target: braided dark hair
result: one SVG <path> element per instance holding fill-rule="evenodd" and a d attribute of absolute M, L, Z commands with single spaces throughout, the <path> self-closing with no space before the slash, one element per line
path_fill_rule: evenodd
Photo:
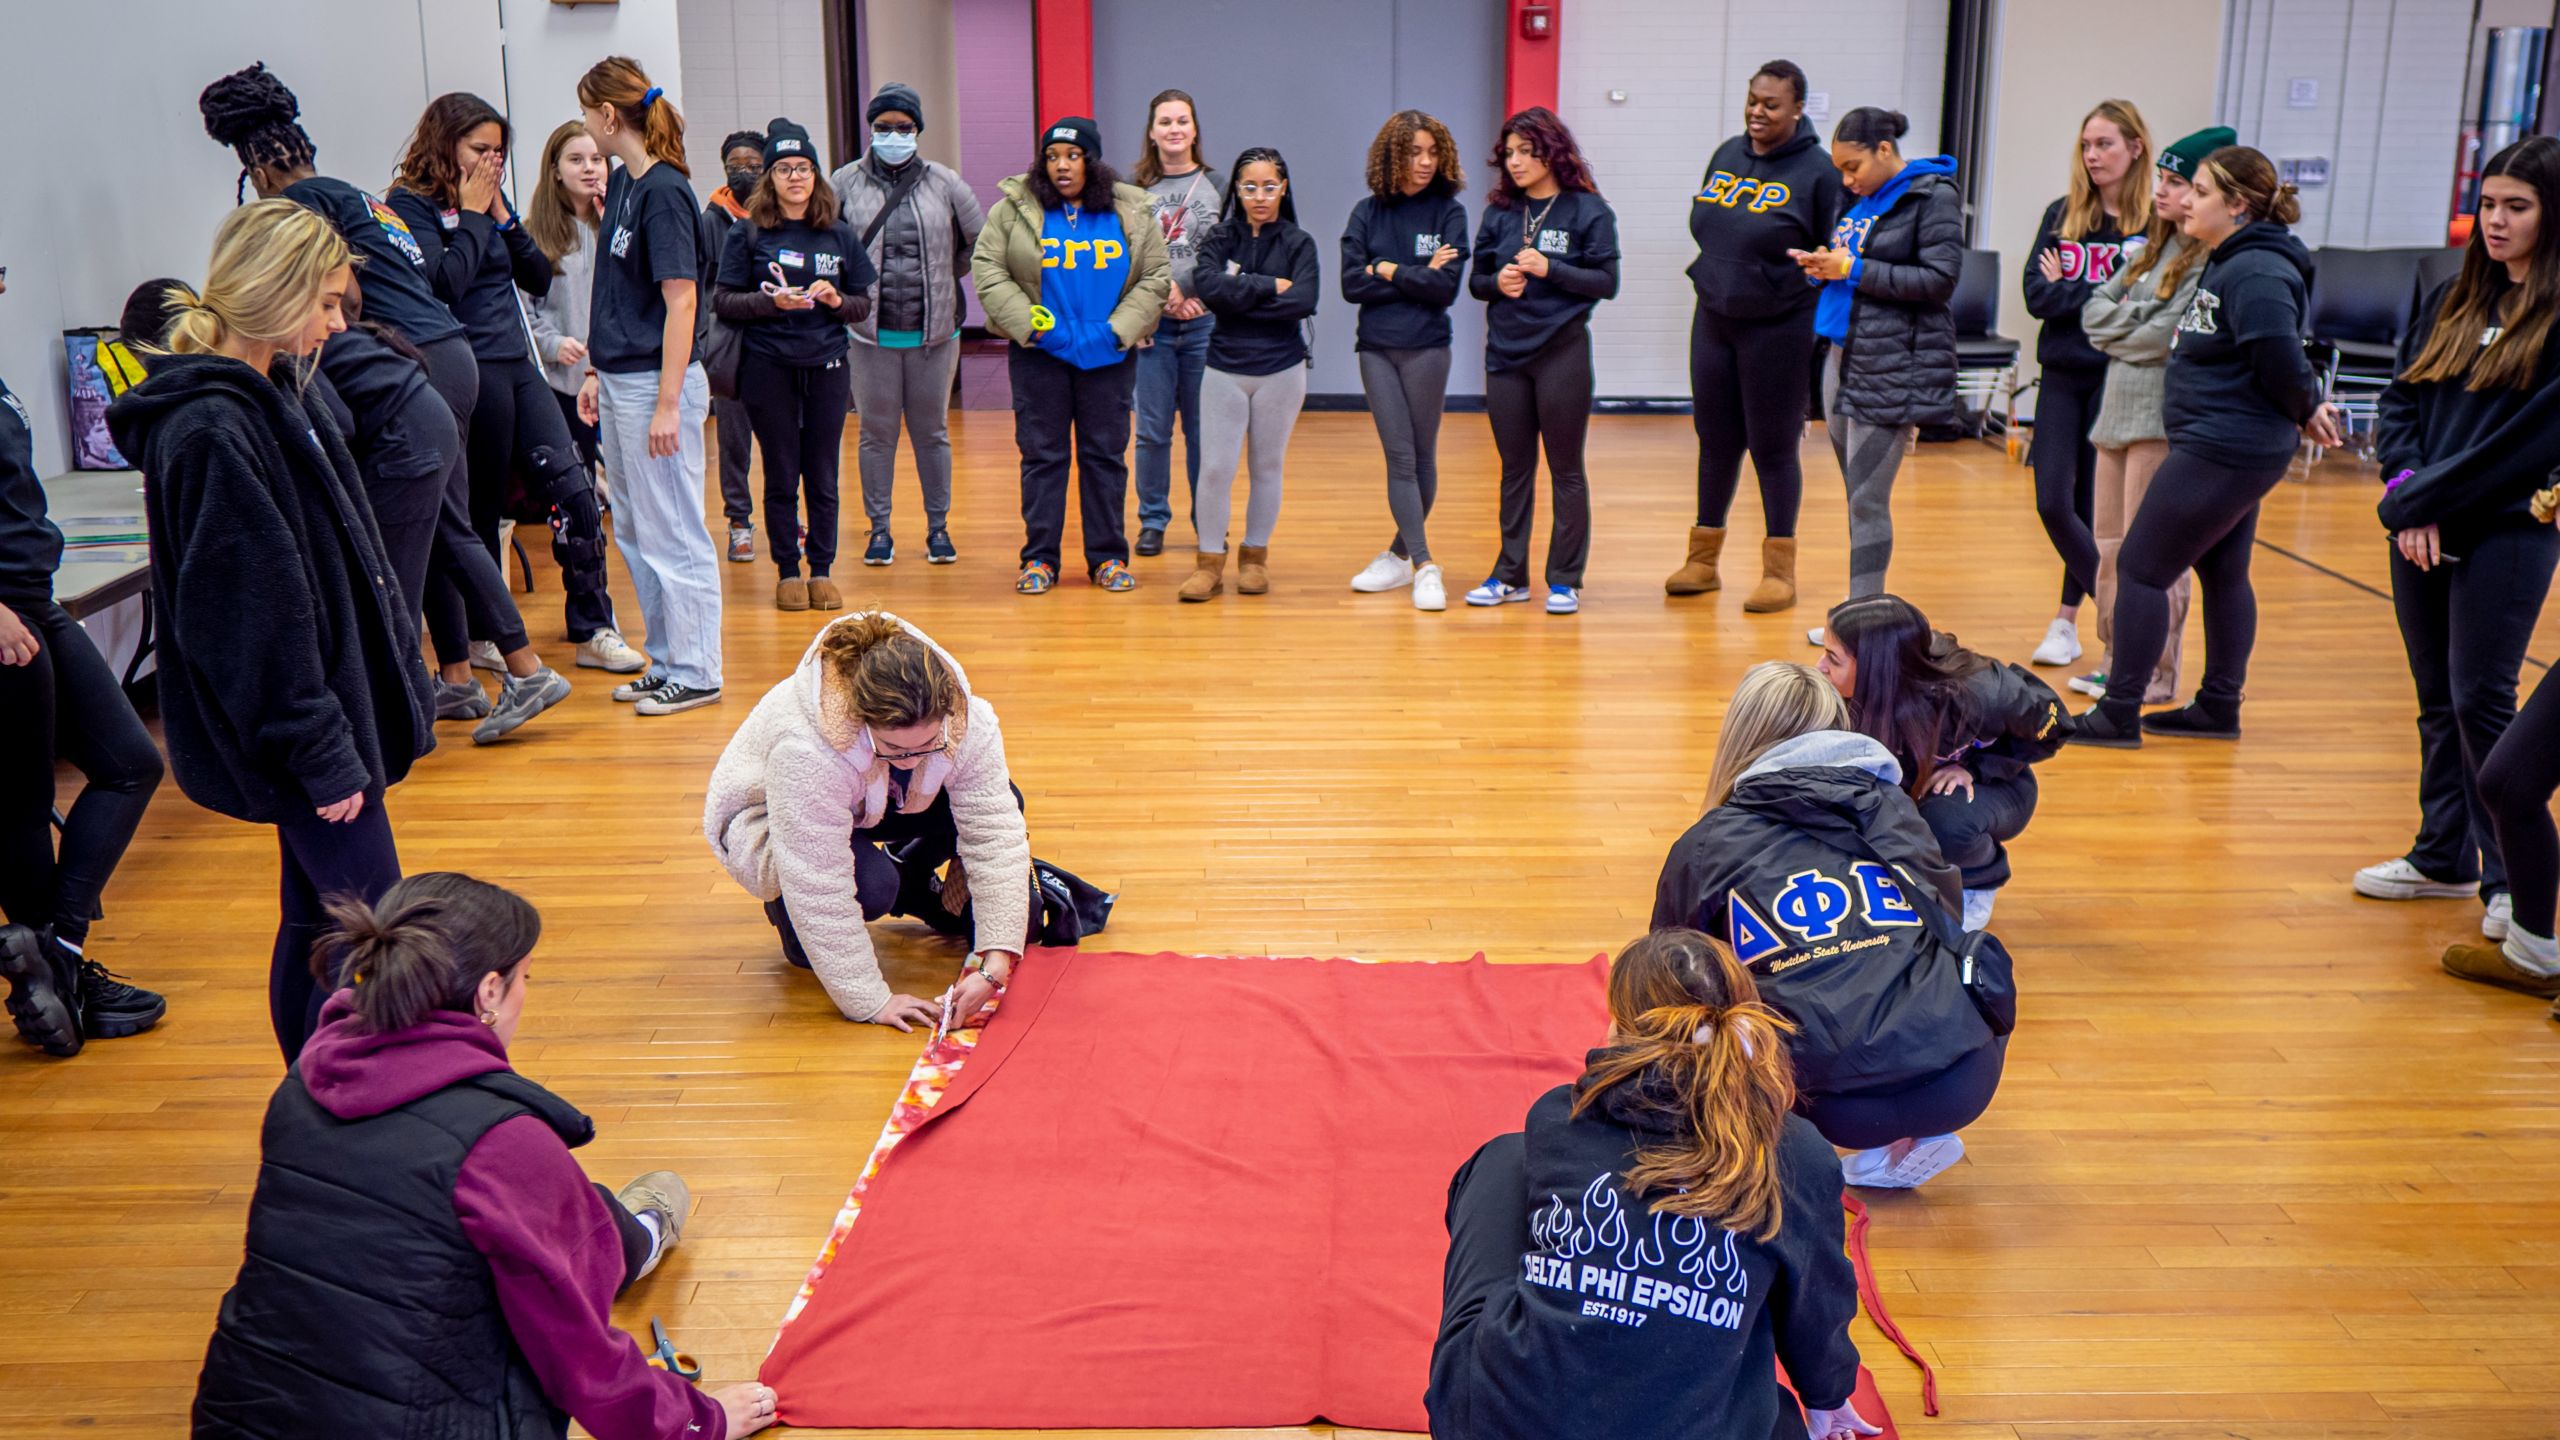
<path fill-rule="evenodd" d="M 282 171 L 312 164 L 317 150 L 307 132 L 298 124 L 299 102 L 295 94 L 260 63 L 222 77 L 206 87 L 198 99 L 207 134 L 217 142 L 231 147 L 244 166 L 234 195 L 245 200 L 250 166 Z"/>
<path fill-rule="evenodd" d="M 1246 149 L 1239 154 L 1229 172 L 1229 189 L 1220 214 L 1221 224 L 1237 220 L 1242 214 L 1241 199 L 1237 188 L 1238 180 L 1246 166 L 1256 163 L 1266 163 L 1273 166 L 1284 186 L 1289 179 L 1287 163 L 1279 151 L 1272 147 L 1254 146 Z M 1278 213 L 1279 218 L 1293 224 L 1296 220 L 1293 186 L 1283 192 Z"/>

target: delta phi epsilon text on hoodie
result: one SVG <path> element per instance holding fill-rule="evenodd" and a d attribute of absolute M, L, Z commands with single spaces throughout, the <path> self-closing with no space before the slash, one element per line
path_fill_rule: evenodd
<path fill-rule="evenodd" d="M 1800 121 L 1797 133 L 1765 155 L 1755 152 L 1747 135 L 1733 136 L 1716 150 L 1690 208 L 1689 227 L 1700 253 L 1687 269 L 1701 308 L 1730 319 L 1750 321 L 1801 313 L 1814 305 L 1818 293 L 1786 251 L 1819 248 L 1839 217 L 1846 194 L 1811 122 Z"/>

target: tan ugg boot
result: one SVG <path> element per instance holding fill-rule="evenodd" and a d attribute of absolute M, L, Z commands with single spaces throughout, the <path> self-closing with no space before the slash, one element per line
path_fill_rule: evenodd
<path fill-rule="evenodd" d="M 775 602 L 777 610 L 789 612 L 807 611 L 810 607 L 810 588 L 807 580 L 795 577 L 780 580 L 777 586 Z"/>
<path fill-rule="evenodd" d="M 1718 564 L 1726 533 L 1723 527 L 1692 526 L 1687 561 L 1665 581 L 1666 593 L 1673 595 L 1692 595 L 1712 592 L 1721 588 Z"/>
<path fill-rule="evenodd" d="M 1797 601 L 1795 570 L 1797 543 L 1795 537 L 1769 537 L 1763 543 L 1763 577 L 1744 602 L 1743 609 L 1751 613 L 1767 613 L 1791 608 Z"/>
<path fill-rule="evenodd" d="M 1197 552 L 1194 571 L 1179 585 L 1177 593 L 1180 600 L 1187 603 L 1204 602 L 1219 595 L 1224 588 L 1223 575 L 1227 556 L 1222 552 L 1204 552 Z"/>
<path fill-rule="evenodd" d="M 1269 588 L 1269 576 L 1267 567 L 1268 547 L 1241 546 L 1238 551 L 1239 563 L 1237 590 L 1239 594 L 1256 595 L 1266 593 Z"/>
<path fill-rule="evenodd" d="M 841 595 L 830 577 L 812 577 L 809 582 L 809 604 L 811 609 L 819 611 L 838 611 L 844 606 Z"/>

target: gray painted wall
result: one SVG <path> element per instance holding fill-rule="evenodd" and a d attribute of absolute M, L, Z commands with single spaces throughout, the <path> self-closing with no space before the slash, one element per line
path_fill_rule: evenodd
<path fill-rule="evenodd" d="M 1223 171 L 1248 145 L 1272 145 L 1288 158 L 1299 222 L 1317 240 L 1325 275 L 1325 297 L 1314 319 L 1315 361 L 1309 388 L 1315 393 L 1358 394 L 1360 386 L 1353 350 L 1355 310 L 1339 298 L 1338 239 L 1352 206 L 1363 196 L 1367 148 L 1381 122 L 1399 108 L 1421 108 L 1443 119 L 1458 140 L 1469 182 L 1464 198 L 1471 228 L 1482 216 L 1486 165 L 1500 119 L 1504 7 L 1477 0 L 1294 0 L 1282 7 L 1265 0 L 1104 0 L 1094 7 L 1095 89 L 1107 160 L 1125 176 L 1135 167 L 1148 98 L 1164 88 L 1183 88 L 1196 98 L 1204 135 L 1203 157 Z M 1451 394 L 1482 394 L 1483 305 L 1463 295 L 1456 305 Z"/>

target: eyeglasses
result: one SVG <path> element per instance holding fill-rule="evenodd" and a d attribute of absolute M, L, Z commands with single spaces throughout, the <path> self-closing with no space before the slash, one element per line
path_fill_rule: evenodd
<path fill-rule="evenodd" d="M 911 123 L 897 122 L 875 123 L 870 127 L 873 135 L 912 135 L 917 133 L 917 126 Z"/>
<path fill-rule="evenodd" d="M 1238 194 L 1247 198 L 1277 198 L 1285 192 L 1286 182 L 1279 182 L 1238 184 L 1235 188 Z"/>
<path fill-rule="evenodd" d="M 950 743 L 949 722 L 947 718 L 942 722 L 940 737 L 935 744 L 913 750 L 898 751 L 880 747 L 876 736 L 873 741 L 877 758 L 895 764 L 922 760 L 947 749 Z"/>
<path fill-rule="evenodd" d="M 814 178 L 816 172 L 814 166 L 806 162 L 784 162 L 769 169 L 766 173 L 777 180 Z"/>

